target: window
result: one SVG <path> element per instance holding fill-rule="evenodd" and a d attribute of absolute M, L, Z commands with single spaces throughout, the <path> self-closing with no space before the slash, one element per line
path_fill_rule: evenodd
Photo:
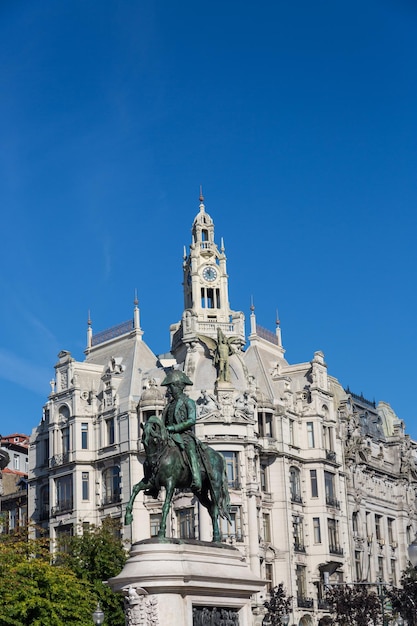
<path fill-rule="evenodd" d="M 185 508 L 177 511 L 177 520 L 178 534 L 179 538 L 184 539 L 195 539 L 195 529 L 194 508 Z"/>
<path fill-rule="evenodd" d="M 239 482 L 238 463 L 238 452 L 222 452 L 226 462 L 226 470 L 229 488 L 237 489 L 240 488 Z"/>
<path fill-rule="evenodd" d="M 377 566 L 377 580 L 380 581 L 384 581 L 384 561 L 383 557 L 378 557 Z"/>
<path fill-rule="evenodd" d="M 44 485 L 40 488 L 39 497 L 39 521 L 47 520 L 49 517 L 49 485 Z"/>
<path fill-rule="evenodd" d="M 13 460 L 13 464 L 14 470 L 20 470 L 20 457 L 18 454 L 14 454 Z"/>
<path fill-rule="evenodd" d="M 294 420 L 290 419 L 289 422 L 289 444 L 291 445 L 295 445 L 295 437 L 294 424 Z"/>
<path fill-rule="evenodd" d="M 298 552 L 305 552 L 304 540 L 303 529 L 303 518 L 296 514 L 293 518 L 293 530 L 294 546 L 294 550 Z"/>
<path fill-rule="evenodd" d="M 82 472 L 82 499 L 85 500 L 89 500 L 89 473 L 87 472 Z"/>
<path fill-rule="evenodd" d="M 328 522 L 328 530 L 329 552 L 335 554 L 342 555 L 344 551 L 340 548 L 339 544 L 338 521 L 329 517 Z"/>
<path fill-rule="evenodd" d="M 230 511 L 231 523 L 228 522 L 228 520 L 222 518 L 219 520 L 221 528 L 222 540 L 230 539 L 238 541 L 243 541 L 242 527 L 241 512 L 241 506 L 232 506 Z"/>
<path fill-rule="evenodd" d="M 396 566 L 396 561 L 395 559 L 391 559 L 390 562 L 390 582 L 394 587 L 397 586 Z"/>
<path fill-rule="evenodd" d="M 313 529 L 314 543 L 319 544 L 321 543 L 321 533 L 320 522 L 320 518 L 314 516 L 313 521 Z"/>
<path fill-rule="evenodd" d="M 355 551 L 354 555 L 355 565 L 355 572 L 356 582 L 358 582 L 362 581 L 362 573 L 361 556 L 361 552 L 359 551 Z"/>
<path fill-rule="evenodd" d="M 272 438 L 272 430 L 273 414 L 270 412 L 264 411 L 260 410 L 262 411 L 258 411 L 258 432 L 260 437 L 265 437 Z"/>
<path fill-rule="evenodd" d="M 387 518 L 387 522 L 388 538 L 389 543 L 391 546 L 394 542 L 394 521 L 396 521 L 392 518 Z"/>
<path fill-rule="evenodd" d="M 262 514 L 263 534 L 263 540 L 268 543 L 271 542 L 271 537 L 270 518 L 270 514 L 268 513 L 264 513 Z"/>
<path fill-rule="evenodd" d="M 103 475 L 103 505 L 120 502 L 120 467 L 116 465 L 111 467 L 104 470 Z"/>
<path fill-rule="evenodd" d="M 301 493 L 300 480 L 300 470 L 295 467 L 290 467 L 290 485 L 291 501 L 295 502 L 302 503 Z"/>
<path fill-rule="evenodd" d="M 73 507 L 73 498 L 72 477 L 71 475 L 67 475 L 56 479 L 55 485 L 56 487 L 56 505 L 53 509 L 52 514 L 57 514 L 62 512 L 71 511 Z"/>
<path fill-rule="evenodd" d="M 266 583 L 267 593 L 271 593 L 272 589 L 274 588 L 273 573 L 273 567 L 272 563 L 265 563 L 265 577 Z"/>
<path fill-rule="evenodd" d="M 41 465 L 48 465 L 49 459 L 49 453 L 50 449 L 49 444 L 49 438 L 44 440 L 41 443 L 42 447 L 41 460 Z"/>
<path fill-rule="evenodd" d="M 163 515 L 159 513 L 157 514 L 151 514 L 150 517 L 150 536 L 155 538 L 158 534 L 160 527 L 162 516 Z"/>
<path fill-rule="evenodd" d="M 331 427 L 325 426 L 323 428 L 323 438 L 324 448 L 328 451 L 332 451 L 334 450 L 333 439 L 333 430 Z"/>
<path fill-rule="evenodd" d="M 114 417 L 113 417 L 106 419 L 106 427 L 107 445 L 113 445 L 115 442 L 115 422 Z"/>
<path fill-rule="evenodd" d="M 18 525 L 18 511 L 17 507 L 14 507 L 9 510 L 9 532 L 16 529 Z"/>
<path fill-rule="evenodd" d="M 381 529 L 382 523 L 381 521 L 383 516 L 375 514 L 375 535 L 377 540 L 381 540 L 382 538 L 382 527 Z"/>
<path fill-rule="evenodd" d="M 317 474 L 317 470 L 313 469 L 314 470 L 310 470 L 310 475 L 311 491 L 311 495 L 313 498 L 318 497 L 318 489 Z"/>
<path fill-rule="evenodd" d="M 62 428 L 61 433 L 61 435 L 62 451 L 64 459 L 63 460 L 65 461 L 70 449 L 70 431 L 68 426 Z"/>
<path fill-rule="evenodd" d="M 308 447 L 310 448 L 314 448 L 315 446 L 314 427 L 314 426 L 313 422 L 307 422 L 307 433 Z"/>
<path fill-rule="evenodd" d="M 85 450 L 88 449 L 88 423 L 82 423 L 81 426 L 81 448 Z"/>
<path fill-rule="evenodd" d="M 302 565 L 296 565 L 296 580 L 297 598 L 302 599 L 306 598 L 306 567 Z"/>
<path fill-rule="evenodd" d="M 59 551 L 65 553 L 70 553 L 70 548 L 69 539 L 73 534 L 73 527 L 70 523 L 65 525 L 59 526 L 56 527 L 56 534 L 57 546 Z"/>
<path fill-rule="evenodd" d="M 261 488 L 262 492 L 268 492 L 267 468 L 268 467 L 266 462 L 261 461 L 260 464 L 260 480 Z"/>
<path fill-rule="evenodd" d="M 340 506 L 339 502 L 335 499 L 335 475 L 330 472 L 325 471 L 324 474 L 325 484 L 325 488 L 326 504 L 333 507 L 339 508 Z"/>
<path fill-rule="evenodd" d="M 352 513 L 352 529 L 355 536 L 358 536 L 359 530 L 358 513 L 357 511 Z"/>

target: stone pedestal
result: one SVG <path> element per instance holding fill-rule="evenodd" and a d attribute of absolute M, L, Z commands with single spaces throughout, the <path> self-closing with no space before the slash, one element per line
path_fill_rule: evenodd
<path fill-rule="evenodd" d="M 265 582 L 252 573 L 238 549 L 231 546 L 198 541 L 156 540 L 146 540 L 132 545 L 130 556 L 121 573 L 108 581 L 113 590 L 121 592 L 125 595 L 126 621 L 127 626 L 221 626 L 253 626 L 250 604 L 250 597 L 264 588 Z"/>

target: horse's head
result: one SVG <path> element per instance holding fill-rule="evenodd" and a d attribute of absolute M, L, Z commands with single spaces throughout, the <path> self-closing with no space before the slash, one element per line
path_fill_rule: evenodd
<path fill-rule="evenodd" d="M 149 417 L 143 426 L 142 442 L 143 442 L 145 449 L 157 447 L 166 443 L 168 436 L 165 426 L 160 418 L 154 415 Z"/>

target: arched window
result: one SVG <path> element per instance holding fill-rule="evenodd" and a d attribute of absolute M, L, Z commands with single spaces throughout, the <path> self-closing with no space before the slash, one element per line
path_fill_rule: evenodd
<path fill-rule="evenodd" d="M 102 504 L 105 505 L 120 502 L 120 468 L 117 464 L 104 470 L 102 475 L 103 479 L 103 495 Z"/>
<path fill-rule="evenodd" d="M 291 501 L 301 503 L 302 501 L 301 494 L 300 471 L 297 467 L 292 466 L 290 469 L 290 485 Z"/>

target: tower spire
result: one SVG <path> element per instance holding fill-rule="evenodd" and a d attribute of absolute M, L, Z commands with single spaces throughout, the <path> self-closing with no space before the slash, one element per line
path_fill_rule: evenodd
<path fill-rule="evenodd" d="M 143 332 L 141 331 L 140 324 L 140 313 L 138 303 L 139 305 L 137 293 L 137 289 L 135 287 L 134 306 L 134 313 L 133 322 L 134 330 L 139 331 L 139 338 L 141 339 Z"/>
<path fill-rule="evenodd" d="M 90 310 L 88 310 L 87 330 L 87 350 L 89 350 L 92 346 L 92 336 L 93 338 L 92 324 L 90 312 Z"/>
<path fill-rule="evenodd" d="M 251 335 L 256 335 L 256 323 L 255 308 L 253 298 L 253 296 L 251 296 L 251 303 L 250 308 L 251 312 L 250 317 L 250 321 Z"/>
<path fill-rule="evenodd" d="M 199 204 L 200 212 L 203 213 L 205 212 L 204 198 L 202 189 L 202 185 L 200 185 L 200 193 L 199 198 L 200 206 Z"/>

